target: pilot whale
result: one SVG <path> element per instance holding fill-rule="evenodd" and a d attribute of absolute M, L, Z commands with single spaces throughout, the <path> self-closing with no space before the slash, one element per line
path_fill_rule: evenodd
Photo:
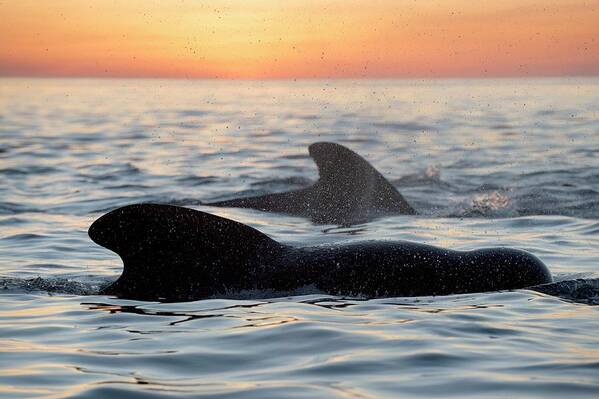
<path fill-rule="evenodd" d="M 135 204 L 116 209 L 98 218 L 89 228 L 89 236 L 96 243 L 118 254 L 124 265 L 122 275 L 100 293 L 124 298 L 169 301 L 198 299 L 225 295 L 239 290 L 260 289 L 287 291 L 311 285 L 329 294 L 350 296 L 381 297 L 441 295 L 515 289 L 551 282 L 552 278 L 548 268 L 534 255 L 522 250 L 506 248 L 488 248 L 469 251 L 458 251 L 406 241 L 369 241 L 330 246 L 294 247 L 279 243 L 253 228 L 238 222 L 189 208 L 155 204 Z"/>
<path fill-rule="evenodd" d="M 264 211 L 277 212 L 307 217 L 316 223 L 345 225 L 368 221 L 385 214 L 404 214 L 411 215 L 417 213 L 391 183 L 361 156 L 340 144 L 327 142 L 320 142 L 309 145 L 309 153 L 318 167 L 319 179 L 315 184 L 307 188 L 286 192 L 207 203 L 201 202 L 205 206 L 251 208 Z"/>

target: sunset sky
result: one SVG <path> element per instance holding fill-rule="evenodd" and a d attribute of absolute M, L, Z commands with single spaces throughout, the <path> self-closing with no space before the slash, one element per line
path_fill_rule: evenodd
<path fill-rule="evenodd" d="M 465 77 L 599 75 L 599 1 L 560 0 L 418 1 L 387 0 L 351 1 L 246 0 L 216 1 L 182 0 L 155 1 L 143 0 L 54 0 L 50 1 L 4 0 L 0 2 L 0 76 L 58 76 L 224 78 Z"/>

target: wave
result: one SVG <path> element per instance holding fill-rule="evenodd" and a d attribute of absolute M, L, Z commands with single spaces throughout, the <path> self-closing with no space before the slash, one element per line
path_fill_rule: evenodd
<path fill-rule="evenodd" d="M 549 295 L 558 297 L 580 303 L 585 303 L 591 305 L 599 305 L 599 279 L 577 279 L 571 280 L 560 281 L 548 284 L 541 285 L 529 288 L 529 289 Z"/>
<path fill-rule="evenodd" d="M 5 293 L 14 291 L 23 292 L 45 292 L 54 294 L 75 295 L 81 296 L 96 295 L 105 287 L 109 285 L 112 281 L 103 281 L 99 283 L 88 283 L 62 278 L 47 278 L 38 277 L 29 279 L 9 278 L 0 278 L 0 286 Z M 525 289 L 564 299 L 573 302 L 591 305 L 599 305 L 599 278 L 577 278 L 579 279 L 566 280 L 525 288 Z M 254 300 L 316 294 L 327 295 L 311 285 L 291 291 L 257 290 L 250 290 L 232 291 L 223 296 L 217 297 L 221 299 L 233 299 Z M 367 299 L 351 297 L 346 299 Z"/>
<path fill-rule="evenodd" d="M 62 278 L 47 278 L 37 277 L 28 279 L 14 278 L 0 278 L 0 286 L 5 293 L 13 291 L 26 292 L 42 292 L 69 295 L 97 295 L 101 289 L 111 283 L 107 281 L 99 284 L 95 283 L 88 283 Z"/>
<path fill-rule="evenodd" d="M 26 213 L 83 214 L 105 211 L 127 204 L 147 201 L 194 206 L 206 201 L 226 199 L 291 190 L 309 186 L 314 182 L 297 166 L 287 167 L 287 161 L 277 168 L 285 171 L 284 175 L 257 179 L 250 171 L 236 177 L 219 175 L 216 171 L 204 175 L 171 173 L 162 175 L 142 162 L 108 162 L 96 163 L 91 161 L 72 171 L 62 166 L 21 166 L 2 169 L 6 183 L 4 201 L 0 201 L 0 216 Z M 549 170 L 483 172 L 493 161 L 487 159 L 482 166 L 476 159 L 464 159 L 450 163 L 429 165 L 414 173 L 404 175 L 390 180 L 420 214 L 431 217 L 513 217 L 543 215 L 555 215 L 599 219 L 599 168 L 574 166 L 568 169 L 562 165 Z M 307 158 L 305 154 L 284 156 L 286 161 Z M 245 158 L 251 154 L 239 151 L 230 153 L 232 157 Z M 69 172 L 77 180 L 71 184 L 68 179 Z M 222 192 L 223 184 L 231 188 L 229 192 Z M 202 162 L 211 163 L 204 153 Z M 43 183 L 45 179 L 52 179 L 52 184 Z M 51 192 L 44 192 L 50 186 Z"/>

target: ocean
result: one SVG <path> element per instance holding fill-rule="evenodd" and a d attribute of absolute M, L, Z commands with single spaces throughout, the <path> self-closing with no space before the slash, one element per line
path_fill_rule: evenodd
<path fill-rule="evenodd" d="M 4 398 L 65 398 L 150 397 L 263 398 L 594 397 L 599 396 L 599 142 L 599 78 L 428 80 L 285 80 L 275 81 L 56 79 L 4 79 L 0 79 L 0 395 Z M 551 294 L 527 290 L 411 298 L 337 297 L 308 288 L 292 292 L 238 292 L 228 296 L 181 303 L 142 302 L 99 295 L 98 290 L 118 277 L 123 268 L 119 257 L 89 240 L 86 229 L 96 218 L 117 207 L 143 201 L 191 207 L 243 222 L 286 244 L 301 246 L 371 240 L 407 240 L 463 250 L 492 246 L 520 247 L 537 255 L 564 285 Z M 392 182 L 419 214 L 415 216 L 390 216 L 353 226 L 318 225 L 305 218 L 246 209 L 210 208 L 202 203 L 306 187 L 319 178 L 306 147 L 318 140 L 341 143 L 359 153 Z"/>

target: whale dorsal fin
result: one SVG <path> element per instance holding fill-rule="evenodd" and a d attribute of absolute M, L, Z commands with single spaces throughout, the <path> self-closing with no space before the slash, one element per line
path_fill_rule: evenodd
<path fill-rule="evenodd" d="M 180 298 L 185 297 L 180 293 L 168 292 L 168 287 L 176 286 L 171 281 L 188 281 L 198 287 L 187 287 L 187 292 L 204 287 L 214 287 L 214 281 L 229 281 L 232 289 L 243 274 L 245 266 L 260 264 L 261 258 L 275 254 L 282 246 L 259 231 L 241 223 L 192 209 L 174 206 L 154 204 L 135 204 L 116 209 L 99 218 L 90 227 L 88 233 L 91 239 L 98 244 L 117 253 L 122 258 L 124 266 L 122 277 L 104 292 L 109 294 L 115 292 L 126 295 L 128 289 L 137 292 L 147 292 L 147 296 L 170 298 Z"/>
<path fill-rule="evenodd" d="M 339 144 L 327 142 L 318 142 L 309 146 L 309 153 L 317 165 L 320 177 L 318 184 L 325 197 L 337 205 L 354 204 L 365 209 L 372 209 L 384 211 L 396 211 L 406 214 L 415 214 L 414 210 L 392 184 L 366 160 L 351 150 Z"/>

